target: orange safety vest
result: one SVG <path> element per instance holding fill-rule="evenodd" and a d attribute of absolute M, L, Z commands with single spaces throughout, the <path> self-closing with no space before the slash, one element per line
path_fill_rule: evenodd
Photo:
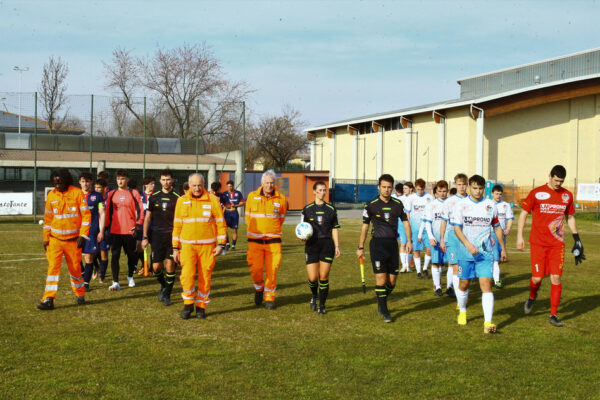
<path fill-rule="evenodd" d="M 43 231 L 43 241 L 48 242 L 51 236 L 61 240 L 67 240 L 76 238 L 82 236 L 88 239 L 91 220 L 92 217 L 82 190 L 73 186 L 69 186 L 65 192 L 61 192 L 55 189 L 49 192 L 46 200 L 45 209 Z"/>
<path fill-rule="evenodd" d="M 181 243 L 192 244 L 209 244 L 214 243 L 225 244 L 227 229 L 224 219 L 223 211 L 219 199 L 215 196 L 210 194 L 206 191 L 198 198 L 193 197 L 190 191 L 178 199 L 176 205 L 175 209 L 172 239 L 172 246 L 175 248 L 181 248 Z"/>
<path fill-rule="evenodd" d="M 250 239 L 263 239 L 282 238 L 281 227 L 288 209 L 288 203 L 286 197 L 275 189 L 272 196 L 268 197 L 263 194 L 262 187 L 248 195 L 246 204 L 245 219 L 247 226 L 247 237 Z"/>

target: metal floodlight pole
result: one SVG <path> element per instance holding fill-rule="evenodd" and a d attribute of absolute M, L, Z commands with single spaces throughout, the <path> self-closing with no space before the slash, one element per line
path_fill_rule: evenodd
<path fill-rule="evenodd" d="M 28 71 L 30 67 L 24 67 L 22 68 L 18 66 L 14 66 L 13 70 L 18 72 L 19 74 L 19 89 L 18 100 L 19 106 L 18 104 L 19 109 L 18 114 L 18 134 L 21 134 L 21 106 L 22 80 L 22 72 Z"/>
<path fill-rule="evenodd" d="M 197 120 L 195 148 L 196 161 L 195 172 L 198 173 L 199 167 L 199 140 L 200 120 L 200 113 L 199 100 L 197 100 Z"/>
<path fill-rule="evenodd" d="M 93 150 L 92 143 L 93 135 L 94 115 L 94 96 L 92 93 L 91 98 L 90 119 L 90 161 L 89 170 L 90 174 L 92 172 L 93 154 Z"/>
<path fill-rule="evenodd" d="M 146 176 L 145 175 L 146 159 L 146 148 L 147 126 L 147 99 L 148 98 L 144 97 L 144 109 L 143 130 L 143 170 L 142 177 Z"/>
<path fill-rule="evenodd" d="M 242 173 L 241 180 L 242 184 L 241 188 L 243 193 L 245 190 L 245 171 L 246 143 L 246 117 L 245 113 L 246 109 L 245 106 L 245 102 L 246 101 L 242 102 L 242 133 L 243 137 L 242 144 Z M 248 193 L 244 193 L 245 196 Z"/>
<path fill-rule="evenodd" d="M 34 182 L 33 191 L 33 223 L 36 223 L 37 215 L 36 211 L 37 203 L 36 199 L 37 195 L 37 123 L 38 125 L 37 118 L 37 95 L 39 94 L 35 91 L 34 100 L 34 135 L 33 139 L 34 157 L 34 179 L 33 184 Z"/>

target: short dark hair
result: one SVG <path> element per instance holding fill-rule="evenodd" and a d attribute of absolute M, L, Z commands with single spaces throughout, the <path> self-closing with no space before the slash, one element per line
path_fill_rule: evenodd
<path fill-rule="evenodd" d="M 448 189 L 449 186 L 447 181 L 443 180 L 441 180 L 436 183 L 435 188 L 443 188 Z"/>
<path fill-rule="evenodd" d="M 409 187 L 411 190 L 414 189 L 414 184 L 412 182 L 408 181 L 406 182 L 402 185 Z"/>
<path fill-rule="evenodd" d="M 384 174 L 380 176 L 378 180 L 378 186 L 380 186 L 382 181 L 388 182 L 392 184 L 394 183 L 394 179 L 392 175 L 388 174 Z"/>
<path fill-rule="evenodd" d="M 420 178 L 416 180 L 414 184 L 416 187 L 425 188 L 426 184 L 425 180 L 424 180 Z"/>
<path fill-rule="evenodd" d="M 100 178 L 105 179 L 107 182 L 109 179 L 109 175 L 107 171 L 103 170 L 103 171 L 98 172 L 97 177 Z"/>
<path fill-rule="evenodd" d="M 217 192 L 219 191 L 221 187 L 221 183 L 216 181 L 212 183 L 211 184 L 211 190 L 215 191 L 213 192 Z"/>
<path fill-rule="evenodd" d="M 503 193 L 503 189 L 502 185 L 498 184 L 497 184 L 492 188 L 492 192 L 499 192 Z"/>
<path fill-rule="evenodd" d="M 65 184 L 67 188 L 73 185 L 73 178 L 69 170 L 65 168 L 58 168 L 60 169 L 56 169 L 51 172 L 50 181 L 53 182 L 55 177 L 56 178 L 61 178 Z"/>
<path fill-rule="evenodd" d="M 130 179 L 127 184 L 128 188 L 133 189 L 137 189 L 137 181 L 134 179 Z"/>
<path fill-rule="evenodd" d="M 79 178 L 78 180 L 84 179 L 87 181 L 94 181 L 93 176 L 90 172 L 86 171 L 79 173 Z"/>
<path fill-rule="evenodd" d="M 434 186 L 433 189 L 433 194 L 434 196 L 437 192 L 438 187 L 436 186 Z"/>
<path fill-rule="evenodd" d="M 399 183 L 395 185 L 395 191 L 398 192 L 402 192 L 403 190 L 403 186 L 405 186 L 401 183 Z"/>
<path fill-rule="evenodd" d="M 476 175 L 471 176 L 468 181 L 468 183 L 469 185 L 476 184 L 479 186 L 481 186 L 485 187 L 485 184 L 486 182 L 484 177 L 476 174 Z"/>
<path fill-rule="evenodd" d="M 458 173 L 454 178 L 454 180 L 455 182 L 459 180 L 461 180 L 465 182 L 466 183 L 468 182 L 468 178 L 466 174 L 462 173 Z"/>
<path fill-rule="evenodd" d="M 152 182 L 156 182 L 156 179 L 152 176 L 148 175 L 143 178 L 143 184 L 144 186 L 147 185 Z"/>
<path fill-rule="evenodd" d="M 98 178 L 95 183 L 95 185 L 99 185 L 103 187 L 104 188 L 108 186 L 107 182 L 106 180 L 102 178 Z"/>
<path fill-rule="evenodd" d="M 318 186 L 323 186 L 327 187 L 327 186 L 324 181 L 318 180 L 320 181 L 315 182 L 313 186 L 313 190 L 316 190 Z"/>
<path fill-rule="evenodd" d="M 228 180 L 226 183 L 226 185 L 230 185 L 228 184 L 234 185 L 234 181 L 232 180 Z"/>
<path fill-rule="evenodd" d="M 164 168 L 160 173 L 160 177 L 165 176 L 171 176 L 169 177 L 173 178 L 173 172 L 168 168 Z"/>
<path fill-rule="evenodd" d="M 127 170 L 123 169 L 118 169 L 115 174 L 116 177 L 122 177 L 129 178 L 129 174 Z"/>
<path fill-rule="evenodd" d="M 565 179 L 566 175 L 566 170 L 564 166 L 560 165 L 556 165 L 551 169 L 550 174 L 550 176 L 553 177 L 555 176 L 561 179 Z"/>
<path fill-rule="evenodd" d="M 457 188 L 451 188 L 449 192 L 450 195 L 455 195 L 457 192 Z"/>
<path fill-rule="evenodd" d="M 187 181 L 183 183 L 182 187 L 184 192 L 188 190 L 189 190 L 189 184 Z"/>

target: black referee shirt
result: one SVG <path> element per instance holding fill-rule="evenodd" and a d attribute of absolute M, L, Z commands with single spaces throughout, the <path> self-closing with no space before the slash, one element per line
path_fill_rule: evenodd
<path fill-rule="evenodd" d="M 313 234 L 311 237 L 310 242 L 325 238 L 332 238 L 331 233 L 332 229 L 339 229 L 340 227 L 338 220 L 336 209 L 331 205 L 325 202 L 323 204 L 319 205 L 313 202 L 305 206 L 302 211 L 302 220 L 311 224 L 313 228 Z"/>
<path fill-rule="evenodd" d="M 363 211 L 363 223 L 368 224 L 372 222 L 372 237 L 377 238 L 397 238 L 398 234 L 397 230 L 398 226 L 398 217 L 403 221 L 407 221 L 407 217 L 404 211 L 404 207 L 401 201 L 390 196 L 390 201 L 386 203 L 379 196 L 366 204 Z"/>
<path fill-rule="evenodd" d="M 149 198 L 148 211 L 150 211 L 153 224 L 153 231 L 161 233 L 172 233 L 175 208 L 177 201 L 180 196 L 176 192 L 172 191 L 165 193 L 162 190 L 155 193 Z"/>

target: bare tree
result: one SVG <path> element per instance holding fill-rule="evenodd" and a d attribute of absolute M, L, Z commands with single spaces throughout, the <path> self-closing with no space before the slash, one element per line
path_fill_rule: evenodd
<path fill-rule="evenodd" d="M 246 152 L 251 156 L 264 158 L 265 164 L 280 169 L 284 169 L 289 161 L 295 156 L 297 152 L 305 148 L 307 144 L 307 138 L 302 134 L 301 127 L 306 124 L 301 120 L 301 114 L 288 105 L 282 109 L 282 114 L 278 116 L 270 116 L 262 117 L 255 128 L 251 130 L 251 138 L 254 148 Z"/>
<path fill-rule="evenodd" d="M 47 121 L 50 135 L 65 121 L 58 119 L 58 113 L 62 109 L 66 102 L 66 97 L 65 92 L 67 87 L 65 82 L 69 71 L 67 63 L 62 61 L 59 56 L 56 60 L 52 55 L 47 63 L 43 65 L 42 80 L 39 87 L 40 97 L 44 110 L 44 117 Z"/>

